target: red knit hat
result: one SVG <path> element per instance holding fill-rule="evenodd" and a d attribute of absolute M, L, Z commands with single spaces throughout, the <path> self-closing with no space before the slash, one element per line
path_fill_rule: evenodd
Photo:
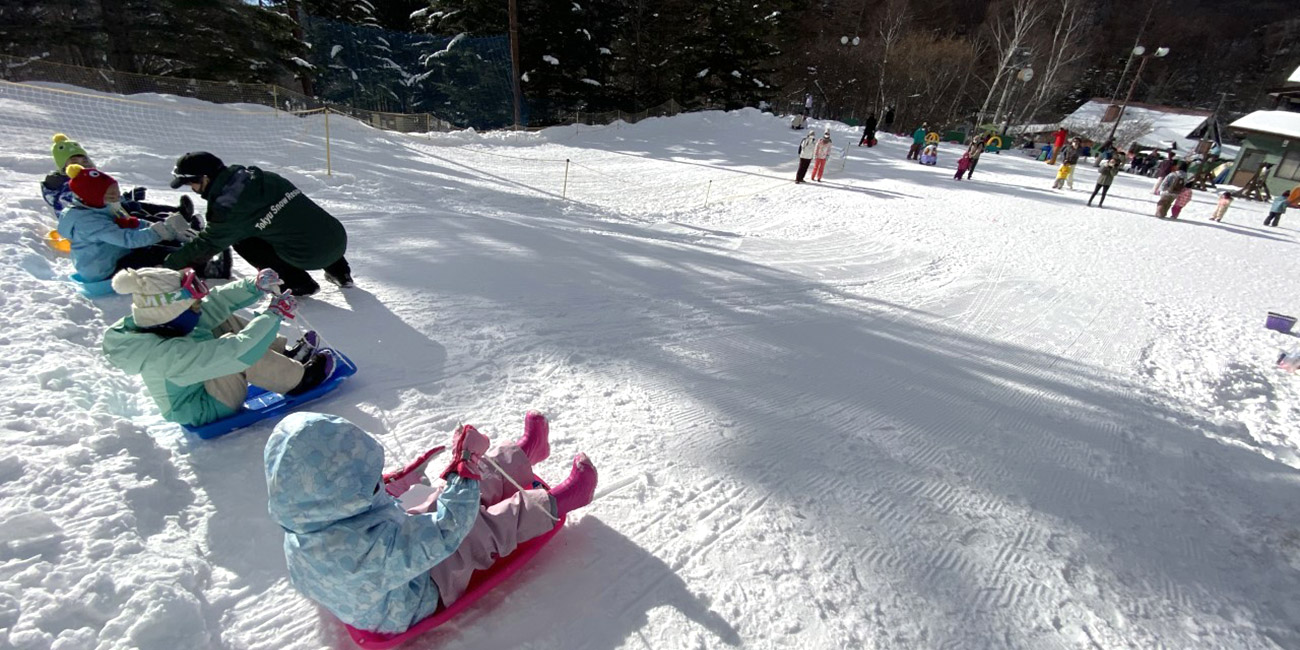
<path fill-rule="evenodd" d="M 108 189 L 117 183 L 113 178 L 104 172 L 89 168 L 84 168 L 80 165 L 73 164 L 66 168 L 65 173 L 70 177 L 69 186 L 72 192 L 88 207 L 100 208 L 105 206 L 104 196 Z"/>

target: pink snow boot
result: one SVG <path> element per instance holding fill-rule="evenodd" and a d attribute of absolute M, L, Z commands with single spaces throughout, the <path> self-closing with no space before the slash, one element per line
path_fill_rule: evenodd
<path fill-rule="evenodd" d="M 557 486 L 551 489 L 550 494 L 555 501 L 556 517 L 563 516 L 572 511 L 585 506 L 590 503 L 594 495 L 597 483 L 597 471 L 588 456 L 584 453 L 579 453 L 574 458 L 571 474 Z"/>
<path fill-rule="evenodd" d="M 536 465 L 547 459 L 550 453 L 549 442 L 549 427 L 546 418 L 542 413 L 530 410 L 526 414 L 524 426 L 524 433 L 517 444 L 525 453 L 531 464 Z"/>

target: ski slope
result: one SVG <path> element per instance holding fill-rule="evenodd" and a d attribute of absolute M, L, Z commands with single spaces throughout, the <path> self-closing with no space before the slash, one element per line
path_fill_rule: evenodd
<path fill-rule="evenodd" d="M 1300 440 L 1296 380 L 1272 362 L 1294 339 L 1262 328 L 1267 310 L 1296 314 L 1296 217 L 1263 229 L 1264 206 L 1238 200 L 1222 224 L 1207 221 L 1214 199 L 1200 192 L 1179 221 L 1155 220 L 1151 180 L 1121 174 L 1104 209 L 1084 207 L 1096 170 L 1082 165 L 1075 191 L 1050 191 L 1054 169 L 1013 152 L 983 156 L 971 182 L 951 179 L 959 149 L 945 145 L 935 169 L 904 160 L 907 141 L 891 136 L 830 161 L 824 183 L 792 184 L 798 133 L 785 120 L 753 111 L 699 113 L 606 127 L 560 127 L 537 133 L 398 135 L 330 116 L 330 176 L 325 171 L 323 116 L 299 117 L 162 96 L 115 98 L 73 89 L 0 86 L 0 391 L 0 649 L 351 648 L 343 627 L 288 586 L 278 528 L 267 518 L 261 454 L 271 423 L 209 442 L 162 421 L 138 381 L 108 366 L 97 350 L 103 329 L 130 308 L 125 296 L 89 302 L 64 281 L 72 266 L 42 243 L 53 222 L 35 186 L 50 167 L 49 136 L 65 131 L 125 186 L 148 185 L 151 200 L 175 200 L 165 186 L 176 155 L 198 149 L 280 171 L 346 223 L 357 288 L 342 292 L 327 284 L 302 312 L 361 372 L 313 408 L 350 418 L 382 441 L 394 468 L 466 420 L 498 439 L 518 436 L 528 407 L 550 414 L 553 454 L 539 472 L 558 479 L 577 450 L 589 452 L 602 473 L 598 497 L 510 584 L 411 648 L 876 648 L 925 649 L 1300 648 Z M 859 131 L 831 123 L 836 145 L 856 145 Z"/>

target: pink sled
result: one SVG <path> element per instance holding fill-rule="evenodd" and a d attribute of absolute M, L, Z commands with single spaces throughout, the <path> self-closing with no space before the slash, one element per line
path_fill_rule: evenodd
<path fill-rule="evenodd" d="M 553 528 L 544 534 L 519 544 L 514 552 L 497 560 L 490 568 L 474 573 L 464 594 L 450 606 L 442 607 L 404 632 L 388 634 L 365 631 L 345 625 L 354 643 L 366 650 L 383 650 L 394 647 L 432 630 L 449 621 L 527 564 L 562 528 L 567 518 L 562 514 Z M 544 489 L 550 489 L 540 478 L 534 477 L 534 485 Z"/>

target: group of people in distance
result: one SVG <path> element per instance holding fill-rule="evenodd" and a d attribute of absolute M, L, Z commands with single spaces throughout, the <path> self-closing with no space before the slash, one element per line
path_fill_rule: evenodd
<path fill-rule="evenodd" d="M 1177 219 L 1194 196 L 1190 183 L 1199 165 L 1206 164 L 1202 159 L 1177 160 L 1171 151 L 1165 159 L 1157 155 L 1145 156 L 1132 152 L 1126 155 L 1108 142 L 1095 151 L 1099 175 L 1086 205 L 1102 207 L 1115 178 L 1128 161 L 1132 172 L 1133 161 L 1139 159 L 1153 161 L 1152 173 L 1156 179 L 1152 193 L 1158 195 L 1155 217 Z M 1075 172 L 1081 158 L 1088 152 L 1081 137 L 1070 137 L 1066 129 L 1062 128 L 1054 133 L 1053 143 L 1041 159 L 1054 166 L 1060 161 L 1052 189 L 1074 189 Z M 813 180 L 820 181 L 831 150 L 830 128 L 826 129 L 820 141 L 811 129 L 799 143 L 799 162 L 795 183 L 803 183 L 811 164 Z M 937 165 L 937 142 L 924 121 L 912 134 L 907 158 L 928 165 Z M 970 179 L 990 140 L 992 133 L 982 132 L 972 137 L 957 164 L 955 180 Z M 1277 226 L 1286 208 L 1300 206 L 1300 186 L 1273 199 L 1264 226 Z M 1222 221 L 1234 199 L 1232 192 L 1221 192 L 1210 220 Z M 873 113 L 867 120 L 859 146 L 874 146 L 877 123 Z M 805 126 L 804 115 L 797 115 L 791 127 L 801 129 Z M 1217 150 L 1212 149 L 1209 158 L 1217 161 Z M 1029 139 L 1027 149 L 1033 149 L 1033 142 Z"/>
<path fill-rule="evenodd" d="M 798 145 L 798 156 L 799 162 L 795 182 L 799 184 L 804 182 L 811 164 L 812 170 L 811 179 L 821 183 L 827 162 L 833 147 L 829 126 L 824 131 L 821 139 L 817 138 L 815 131 L 810 129 Z"/>
<path fill-rule="evenodd" d="M 343 288 L 353 286 L 343 225 L 282 176 L 252 166 L 227 165 L 211 152 L 189 152 L 176 160 L 170 187 L 188 186 L 208 203 L 205 218 L 198 217 L 188 196 L 174 206 L 143 203 L 143 187 L 124 193 L 108 172 L 97 169 L 80 145 L 59 133 L 51 149 L 58 169 L 42 182 L 42 193 L 58 218 L 58 232 L 71 243 L 72 264 L 85 282 L 110 280 L 116 292 L 131 295 L 131 312 L 106 330 L 101 348 L 112 365 L 140 377 L 166 420 L 187 425 L 204 425 L 235 414 L 242 408 L 250 385 L 291 396 L 312 390 L 334 374 L 338 356 L 309 330 L 292 345 L 278 332 L 285 320 L 296 318 L 297 298 L 320 290 L 307 271 L 322 268 L 327 279 Z M 464 595 L 473 572 L 487 569 L 522 543 L 551 530 L 563 516 L 592 502 L 597 482 L 596 467 L 585 454 L 575 455 L 568 478 L 549 490 L 535 483 L 533 466 L 550 456 L 549 425 L 542 413 L 528 412 L 521 438 L 495 446 L 471 425 L 458 426 L 453 436 L 450 462 L 434 481 L 424 472 L 440 447 L 427 451 L 403 469 L 386 473 L 383 448 L 376 439 L 340 416 L 296 412 L 278 423 L 263 452 L 269 512 L 285 533 L 284 549 L 292 584 L 355 629 L 398 634 Z M 257 275 L 210 288 L 204 280 L 232 278 L 230 247 L 258 270 Z M 236 313 L 265 301 L 265 305 L 248 319 Z"/>

